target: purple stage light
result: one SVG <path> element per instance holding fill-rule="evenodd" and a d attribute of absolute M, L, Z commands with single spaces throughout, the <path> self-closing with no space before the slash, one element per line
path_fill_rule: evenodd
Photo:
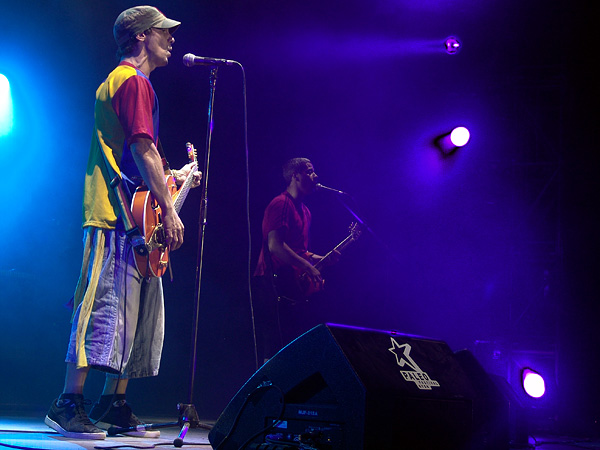
<path fill-rule="evenodd" d="M 445 43 L 445 48 L 447 53 L 450 54 L 455 54 L 459 52 L 462 46 L 460 42 L 456 37 L 452 36 L 451 36 L 446 39 Z"/>
<path fill-rule="evenodd" d="M 545 383 L 543 377 L 538 373 L 531 369 L 527 368 L 522 371 L 522 378 L 523 388 L 528 395 L 534 398 L 538 398 L 542 397 L 545 393 Z"/>
<path fill-rule="evenodd" d="M 457 147 L 461 147 L 467 144 L 470 138 L 470 134 L 467 128 L 463 127 L 456 127 L 450 134 L 450 139 L 453 145 Z"/>
<path fill-rule="evenodd" d="M 470 133 L 467 128 L 461 126 L 455 128 L 450 132 L 448 132 L 436 137 L 434 140 L 434 145 L 440 149 L 444 155 L 448 155 L 454 153 L 457 149 L 466 145 L 469 141 L 470 137 Z"/>

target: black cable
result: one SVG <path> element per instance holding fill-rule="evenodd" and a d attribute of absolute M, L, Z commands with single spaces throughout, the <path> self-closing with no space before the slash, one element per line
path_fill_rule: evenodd
<path fill-rule="evenodd" d="M 279 391 L 280 395 L 280 403 L 281 405 L 279 413 L 276 420 L 274 420 L 271 424 L 260 430 L 253 435 L 249 438 L 240 446 L 238 450 L 242 450 L 253 440 L 258 436 L 268 431 L 278 425 L 281 421 L 285 407 L 285 403 L 283 391 L 277 386 L 271 384 L 269 387 L 274 387 Z"/>
<path fill-rule="evenodd" d="M 231 436 L 236 427 L 239 420 L 241 416 L 243 411 L 254 394 L 260 391 L 259 390 L 267 388 L 274 388 L 278 390 L 280 394 L 281 398 L 281 410 L 277 419 L 273 424 L 268 427 L 264 430 L 262 430 L 247 441 L 240 447 L 240 450 L 249 443 L 249 441 L 257 436 L 261 433 L 267 431 L 274 426 L 279 423 L 284 409 L 284 395 L 282 390 L 278 387 L 269 382 L 263 382 L 247 395 L 243 403 L 235 417 L 231 426 L 228 432 L 214 450 L 219 450 L 227 441 Z"/>
<path fill-rule="evenodd" d="M 159 446 L 173 446 L 173 441 L 168 442 L 151 444 L 145 445 L 123 444 L 119 444 L 112 446 L 94 446 L 95 449 L 110 449 L 125 448 L 146 449 L 150 449 L 155 448 Z M 41 447 L 27 447 L 4 443 L 0 441 L 0 447 L 4 447 L 13 449 L 24 450 L 47 450 L 47 447 L 39 448 Z M 208 445 L 204 442 L 185 442 L 184 446 L 185 445 L 191 446 L 195 446 Z M 58 433 L 46 433 L 49 434 L 60 434 Z"/>
<path fill-rule="evenodd" d="M 26 447 L 9 444 L 4 443 L 0 442 L 0 446 L 8 448 L 24 450 L 46 450 L 46 448 L 30 447 Z"/>
<path fill-rule="evenodd" d="M 282 440 L 269 438 L 268 434 L 265 438 L 265 443 L 272 444 L 287 446 L 291 447 L 295 449 L 300 447 L 301 444 L 297 442 L 290 441 L 282 439 L 280 439 Z"/>
<path fill-rule="evenodd" d="M 141 446 L 143 445 L 125 444 L 120 444 L 109 446 L 94 446 L 95 449 L 113 449 L 124 448 L 145 449 L 149 449 L 156 448 L 156 446 L 160 445 L 164 445 L 166 444 L 162 444 L 158 443 L 160 444 L 152 444 Z M 168 445 L 172 445 L 172 443 L 168 443 Z"/>
<path fill-rule="evenodd" d="M 173 442 L 172 441 L 168 442 L 165 442 L 150 444 L 144 446 L 140 445 L 128 444 L 119 444 L 112 446 L 94 446 L 95 449 L 112 449 L 123 448 L 146 449 L 150 449 L 155 448 L 161 446 L 173 446 Z M 208 445 L 207 443 L 201 442 L 196 443 L 192 442 L 186 442 L 185 445 L 191 445 L 195 446 Z"/>
<path fill-rule="evenodd" d="M 274 435 L 268 435 L 264 438 L 266 443 L 278 445 L 289 446 L 294 448 L 298 448 L 302 450 L 318 450 L 318 448 L 312 445 L 305 442 L 300 442 L 292 441 L 285 439 L 277 439 L 273 437 Z M 284 436 L 280 434 L 275 436 Z M 302 440 L 302 434 L 301 437 Z"/>
<path fill-rule="evenodd" d="M 243 66 L 239 64 L 242 72 L 244 112 L 244 130 L 246 185 L 246 212 L 248 245 L 247 276 L 249 299 L 254 347 L 255 366 L 257 371 L 259 367 L 258 352 L 258 343 L 256 331 L 256 324 L 252 291 L 252 238 L 251 231 L 250 208 L 250 182 L 249 159 L 248 126 L 247 90 L 247 84 L 245 70 Z"/>

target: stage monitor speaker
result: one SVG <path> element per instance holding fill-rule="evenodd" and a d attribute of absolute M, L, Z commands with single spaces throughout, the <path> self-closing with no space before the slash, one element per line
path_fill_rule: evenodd
<path fill-rule="evenodd" d="M 258 370 L 242 387 L 223 411 L 209 435 L 210 444 L 217 450 L 266 449 L 278 450 L 297 448 L 301 444 L 318 450 L 378 449 L 434 450 L 439 449 L 508 450 L 508 430 L 490 429 L 490 418 L 501 418 L 506 408 L 497 392 L 481 391 L 493 388 L 493 383 L 480 380 L 486 376 L 483 370 L 470 374 L 445 342 L 437 340 L 391 332 L 323 323 L 300 336 L 281 350 Z M 495 409 L 495 414 L 482 414 L 487 406 Z"/>

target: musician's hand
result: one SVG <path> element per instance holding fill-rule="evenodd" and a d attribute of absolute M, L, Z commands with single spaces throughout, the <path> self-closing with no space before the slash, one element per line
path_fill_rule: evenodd
<path fill-rule="evenodd" d="M 314 284 L 321 285 L 323 284 L 323 279 L 319 270 L 313 266 L 312 265 L 308 267 L 307 266 L 306 271 L 307 275 L 311 280 Z"/>
<path fill-rule="evenodd" d="M 310 253 L 310 255 L 309 259 L 310 263 L 314 265 L 323 259 L 323 256 L 314 253 Z"/>
<path fill-rule="evenodd" d="M 183 243 L 184 231 L 184 225 L 176 212 L 173 208 L 172 211 L 165 213 L 164 211 L 162 219 L 165 236 L 165 243 L 171 251 L 177 250 Z"/>
<path fill-rule="evenodd" d="M 329 253 L 324 264 L 324 266 L 329 266 L 335 264 L 339 261 L 341 257 L 341 253 L 337 250 L 333 249 L 331 253 Z M 310 257 L 310 261 L 313 265 L 319 262 L 326 257 L 316 254 L 312 253 Z"/>
<path fill-rule="evenodd" d="M 179 170 L 173 171 L 177 184 L 182 185 L 193 170 L 193 176 L 194 178 L 190 187 L 194 188 L 200 186 L 202 177 L 202 172 L 195 170 L 198 163 L 188 163 Z"/>

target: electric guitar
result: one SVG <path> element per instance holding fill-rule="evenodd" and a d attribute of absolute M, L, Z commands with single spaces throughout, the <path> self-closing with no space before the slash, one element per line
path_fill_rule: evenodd
<path fill-rule="evenodd" d="M 315 293 L 323 290 L 325 281 L 317 282 L 310 278 L 304 270 L 291 266 L 285 266 L 279 269 L 278 273 L 274 274 L 275 288 L 279 299 L 284 299 L 293 303 L 301 301 L 308 301 L 309 297 Z M 334 253 L 343 251 L 359 238 L 362 231 L 360 227 L 357 223 L 352 223 L 349 228 L 349 235 L 330 251 L 320 260 L 313 266 L 320 271 L 328 265 L 332 264 L 331 260 Z"/>
<path fill-rule="evenodd" d="M 169 249 L 165 242 L 164 227 L 162 221 L 162 211 L 155 198 L 146 185 L 142 185 L 137 188 L 132 198 L 131 207 L 133 216 L 137 225 L 145 239 L 148 255 L 143 257 L 134 252 L 136 266 L 143 277 L 162 277 L 169 265 Z M 171 175 L 165 175 L 167 188 L 172 197 L 175 209 L 178 214 L 193 183 L 193 173 L 197 171 L 197 161 L 196 150 L 190 142 L 186 144 L 189 161 L 195 164 L 183 184 L 178 190 L 175 178 Z"/>

